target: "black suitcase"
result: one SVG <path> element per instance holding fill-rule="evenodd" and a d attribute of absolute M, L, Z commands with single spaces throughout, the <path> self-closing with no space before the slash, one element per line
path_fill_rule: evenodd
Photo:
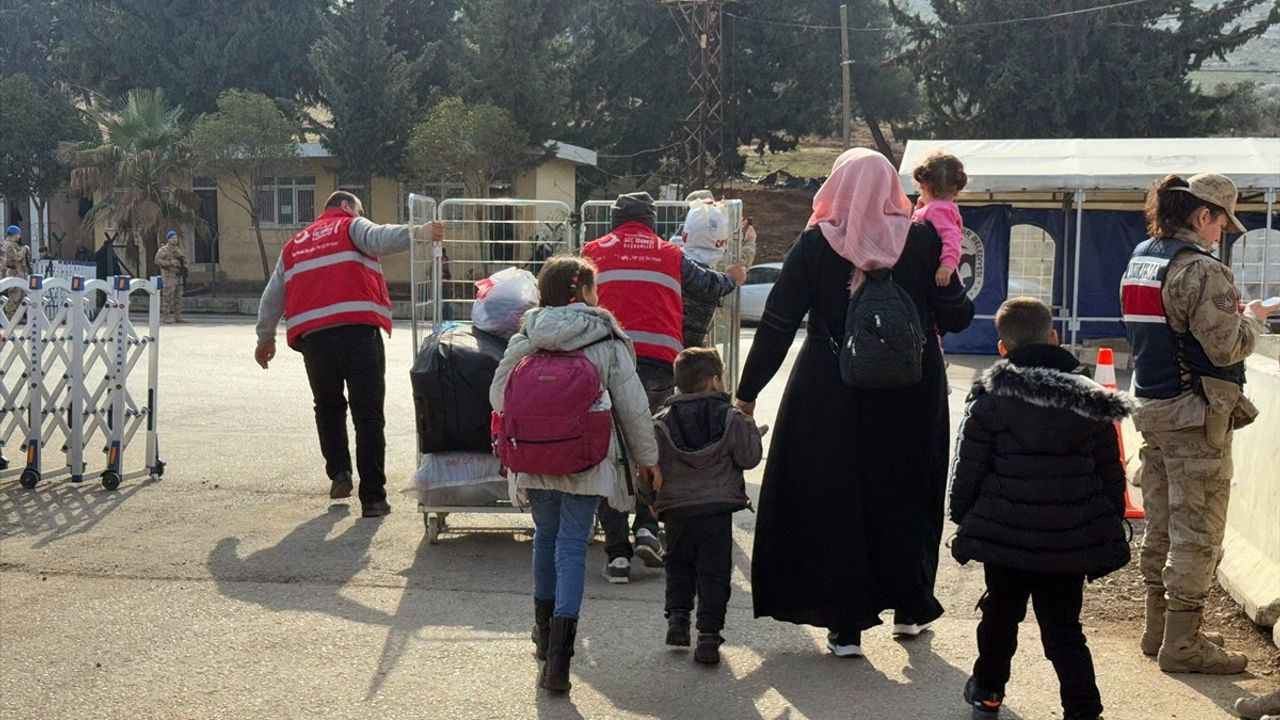
<path fill-rule="evenodd" d="M 419 451 L 423 453 L 454 451 L 491 452 L 489 389 L 508 342 L 499 337 L 476 329 L 470 325 L 451 325 L 428 337 L 419 352 L 411 372 Z"/>

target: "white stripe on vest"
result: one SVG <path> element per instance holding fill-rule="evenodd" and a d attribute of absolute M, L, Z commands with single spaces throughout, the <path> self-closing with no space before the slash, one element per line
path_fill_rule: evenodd
<path fill-rule="evenodd" d="M 666 274 L 657 271 L 635 270 L 610 270 L 599 274 L 597 283 L 601 285 L 615 281 L 627 281 L 651 283 L 660 285 L 677 293 L 678 295 L 682 293 L 682 288 L 679 281 Z"/>
<path fill-rule="evenodd" d="M 683 351 L 684 347 L 681 339 L 661 334 L 655 333 L 635 331 L 628 331 L 627 335 L 631 338 L 634 343 L 641 343 L 663 347 L 673 350 L 678 353 Z"/>
<path fill-rule="evenodd" d="M 314 309 L 285 319 L 286 328 L 299 325 L 319 319 L 345 313 L 364 312 L 374 312 L 389 319 L 393 317 L 390 309 L 376 303 L 365 301 L 351 301 L 338 303 Z"/>
<path fill-rule="evenodd" d="M 346 262 L 356 262 L 378 272 L 382 271 L 380 263 L 356 251 L 345 251 L 299 262 L 284 273 L 286 282 L 298 274 L 317 269 L 331 266 Z"/>

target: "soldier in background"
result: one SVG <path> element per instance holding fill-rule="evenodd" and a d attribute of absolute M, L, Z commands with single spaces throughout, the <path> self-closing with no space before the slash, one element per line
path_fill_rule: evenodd
<path fill-rule="evenodd" d="M 181 323 L 182 303 L 186 272 L 186 254 L 180 246 L 179 234 L 171 229 L 166 235 L 166 242 L 157 253 L 155 259 L 156 265 L 161 269 L 163 286 L 162 320 L 170 317 L 174 323 Z"/>
<path fill-rule="evenodd" d="M 0 278 L 6 278 L 11 277 L 24 278 L 29 274 L 31 259 L 30 250 L 21 243 L 21 229 L 15 225 L 9 225 L 6 230 L 3 243 L 0 247 Z M 10 290 L 4 306 L 4 311 L 7 316 L 12 317 L 16 311 L 22 298 L 22 290 Z"/>
<path fill-rule="evenodd" d="M 1137 246 L 1122 280 L 1121 295 L 1127 334 L 1134 351 L 1134 392 L 1141 404 L 1133 418 L 1143 437 L 1140 477 L 1147 522 L 1140 563 L 1147 589 L 1146 627 L 1140 644 L 1145 655 L 1156 655 L 1162 671 L 1225 674 L 1242 673 L 1248 663 L 1245 654 L 1225 650 L 1201 630 L 1203 608 L 1222 552 L 1232 472 L 1232 432 L 1256 419 L 1258 411 L 1244 395 L 1244 360 L 1254 349 L 1269 311 L 1259 300 L 1241 306 L 1231 270 L 1211 253 L 1226 232 L 1245 232 L 1234 213 L 1238 189 L 1223 175 L 1203 174 L 1184 179 L 1171 174 L 1148 192 L 1146 212 L 1151 238 Z"/>

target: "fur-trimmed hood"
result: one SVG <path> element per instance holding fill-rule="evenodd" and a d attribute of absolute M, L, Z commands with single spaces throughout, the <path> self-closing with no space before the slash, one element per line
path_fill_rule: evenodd
<path fill-rule="evenodd" d="M 976 398 L 984 394 L 1021 400 L 1040 407 L 1065 409 L 1087 419 L 1103 421 L 1121 421 L 1135 410 L 1134 402 L 1122 394 L 1103 387 L 1083 375 L 1037 364 L 1023 364 L 1002 359 L 984 372 L 974 384 L 971 397 Z M 1068 351 L 1054 348 L 1066 356 Z"/>

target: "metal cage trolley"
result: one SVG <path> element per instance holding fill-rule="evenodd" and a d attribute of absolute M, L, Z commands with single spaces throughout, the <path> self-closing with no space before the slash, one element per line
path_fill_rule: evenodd
<path fill-rule="evenodd" d="M 569 206 L 558 201 L 507 199 L 448 199 L 436 205 L 430 198 L 411 194 L 409 213 L 412 224 L 434 219 L 444 222 L 444 240 L 416 239 L 411 252 L 411 280 L 413 340 L 415 360 L 429 336 L 450 323 L 470 323 L 476 296 L 475 282 L 505 268 L 516 267 L 537 274 L 548 258 L 577 250 Z M 507 501 L 481 506 L 426 505 L 419 501 L 418 510 L 423 514 L 427 541 L 434 544 L 444 530 L 454 531 L 491 529 L 446 526 L 446 518 L 452 514 L 493 513 L 522 514 L 528 511 Z M 420 452 L 417 457 L 421 467 L 424 455 Z"/>

